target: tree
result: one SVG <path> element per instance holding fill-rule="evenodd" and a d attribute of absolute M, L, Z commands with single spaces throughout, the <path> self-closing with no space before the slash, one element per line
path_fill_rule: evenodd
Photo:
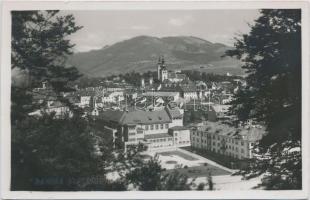
<path fill-rule="evenodd" d="M 35 105 L 32 98 L 34 88 L 39 86 L 42 81 L 48 81 L 56 95 L 58 99 L 62 99 L 59 93 L 70 90 L 69 83 L 80 76 L 76 68 L 64 65 L 66 57 L 72 53 L 73 44 L 66 37 L 75 32 L 81 28 L 75 24 L 73 15 L 60 16 L 58 11 L 13 11 L 12 16 L 12 52 L 11 56 L 12 64 L 12 70 L 16 69 L 25 71 L 29 80 L 29 84 L 23 86 L 12 85 L 11 96 L 12 148 L 12 173 L 11 188 L 14 190 L 53 190 L 60 189 L 62 184 L 64 190 L 81 188 L 75 182 L 69 183 L 69 177 L 74 178 L 89 175 L 91 171 L 94 176 L 101 171 L 102 167 L 95 167 L 98 163 L 97 157 L 93 155 L 94 138 L 90 135 L 91 131 L 87 122 L 82 119 L 78 116 L 74 118 L 55 119 L 53 113 L 49 115 L 47 114 L 40 118 L 32 118 L 27 114 L 41 105 Z M 51 183 L 49 186 L 46 181 Z"/>
<path fill-rule="evenodd" d="M 301 189 L 301 124 L 301 10 L 289 9 L 265 9 L 260 11 L 261 15 L 255 22 L 251 29 L 250 33 L 244 35 L 240 38 L 236 38 L 235 49 L 227 52 L 228 56 L 235 56 L 244 63 L 243 67 L 246 71 L 247 75 L 246 80 L 247 86 L 241 90 L 235 97 L 230 113 L 237 116 L 239 121 L 244 122 L 249 119 L 265 124 L 267 133 L 260 142 L 256 150 L 261 156 L 249 170 L 257 174 L 268 174 L 267 179 L 275 184 L 263 184 L 269 189 Z"/>
<path fill-rule="evenodd" d="M 25 117 L 30 110 L 37 109 L 31 104 L 33 103 L 32 98 L 33 88 L 40 86 L 43 81 L 48 81 L 53 88 L 54 91 L 58 94 L 61 92 L 71 90 L 69 83 L 81 76 L 76 68 L 71 66 L 65 66 L 67 56 L 73 53 L 72 49 L 74 46 L 67 37 L 82 28 L 82 27 L 76 25 L 72 15 L 60 16 L 58 11 L 53 10 L 49 11 L 12 11 L 12 38 L 11 42 L 12 50 L 11 56 L 12 66 L 11 65 L 12 70 L 18 70 L 24 72 L 29 80 L 27 85 L 22 86 L 12 85 L 12 94 L 11 98 L 12 104 L 12 123 Z M 23 100 L 21 100 L 20 96 L 27 97 Z"/>
<path fill-rule="evenodd" d="M 22 70 L 26 70 L 31 80 L 31 88 L 36 87 L 47 79 L 56 91 L 63 91 L 68 89 L 67 86 L 68 82 L 75 80 L 80 76 L 76 68 L 67 66 L 65 64 L 67 56 L 73 53 L 72 49 L 74 46 L 67 37 L 83 27 L 76 26 L 73 15 L 69 15 L 63 16 L 59 15 L 59 11 L 52 10 L 50 11 L 12 11 L 12 52 L 11 56 L 12 64 L 12 69 L 17 68 Z"/>
<path fill-rule="evenodd" d="M 133 184 L 139 190 L 147 191 L 168 190 L 190 190 L 191 188 L 192 182 L 188 183 L 188 177 L 182 174 L 177 171 L 173 171 L 172 173 L 165 173 L 165 169 L 162 168 L 156 157 L 144 162 L 140 163 L 140 166 L 138 166 L 133 170 L 126 175 L 128 182 Z"/>
<path fill-rule="evenodd" d="M 103 160 L 108 161 L 109 157 L 102 157 L 96 150 L 96 146 L 97 140 L 95 136 L 99 130 L 94 130 L 87 121 L 78 116 L 71 117 L 67 117 L 63 119 L 56 119 L 51 115 L 45 115 L 37 119 L 32 118 L 28 118 L 12 128 L 12 190 L 83 190 L 88 184 L 79 182 L 84 179 L 89 179 L 92 177 L 104 175 L 104 164 Z"/>

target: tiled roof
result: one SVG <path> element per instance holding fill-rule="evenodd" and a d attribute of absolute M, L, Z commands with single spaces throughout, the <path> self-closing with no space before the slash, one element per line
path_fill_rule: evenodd
<path fill-rule="evenodd" d="M 105 120 L 109 121 L 113 121 L 123 125 L 128 124 L 144 124 L 169 123 L 172 121 L 171 120 L 167 112 L 164 110 L 147 111 L 141 110 L 136 110 L 125 112 L 127 111 L 119 111 L 109 110 L 102 113 L 101 113 L 100 117 Z"/>
<path fill-rule="evenodd" d="M 250 127 L 246 128 L 243 127 L 237 128 L 218 122 L 209 122 L 205 125 L 199 126 L 196 128 L 201 131 L 205 131 L 210 133 L 214 133 L 218 135 L 227 136 L 231 137 L 232 138 L 243 138 L 243 140 L 253 141 L 257 141 L 261 139 L 265 132 L 265 129 L 263 128 Z"/>
<path fill-rule="evenodd" d="M 174 108 L 172 109 L 168 107 L 170 106 L 168 106 L 164 109 L 166 109 L 171 118 L 181 117 L 182 115 L 181 110 L 180 112 L 179 108 Z"/>
<path fill-rule="evenodd" d="M 47 89 L 43 89 L 41 90 L 33 91 L 33 99 L 36 100 L 55 100 L 57 99 L 57 95 L 56 94 L 53 90 Z"/>
<path fill-rule="evenodd" d="M 196 92 L 197 90 L 196 86 L 194 85 L 189 84 L 189 85 L 184 86 L 180 86 L 181 91 L 186 92 Z"/>

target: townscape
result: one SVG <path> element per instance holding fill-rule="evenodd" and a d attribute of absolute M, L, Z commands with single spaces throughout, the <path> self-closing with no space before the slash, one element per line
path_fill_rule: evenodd
<path fill-rule="evenodd" d="M 187 154 L 191 151 L 206 152 L 213 155 L 223 156 L 214 160 L 217 162 L 222 162 L 229 158 L 230 163 L 225 162 L 227 167 L 237 169 L 253 157 L 253 147 L 262 137 L 264 133 L 264 126 L 250 122 L 236 127 L 224 123 L 233 119 L 227 113 L 234 93 L 247 84 L 242 77 L 232 77 L 229 73 L 221 76 L 229 77 L 231 81 L 211 82 L 195 81 L 190 79 L 180 71 L 169 71 L 169 64 L 165 62 L 164 57 L 159 57 L 158 62 L 153 64 L 157 70 L 157 77 L 150 77 L 146 81 L 143 77 L 140 81 L 140 86 L 137 88 L 116 76 L 112 80 L 104 79 L 97 86 L 81 88 L 75 84 L 76 91 L 63 93 L 63 97 L 73 104 L 81 108 L 84 117 L 90 117 L 103 123 L 103 134 L 110 135 L 113 139 L 113 148 L 120 149 L 126 152 L 128 146 L 143 144 L 147 149 L 145 153 L 153 154 L 157 152 L 170 154 L 178 160 L 178 151 Z M 50 88 L 48 82 L 42 82 L 42 87 L 33 89 L 35 93 L 34 100 L 45 105 L 40 109 L 28 114 L 32 116 L 39 116 L 43 113 L 54 113 L 58 119 L 71 114 L 70 108 L 60 101 Z M 171 161 L 176 168 L 185 167 L 177 161 Z M 188 113 L 200 113 L 197 119 L 192 116 L 187 117 Z M 201 174 L 200 177 L 209 176 Z M 224 174 L 230 174 L 224 171 Z"/>
<path fill-rule="evenodd" d="M 12 157 L 11 190 L 48 191 L 113 191 L 136 190 L 204 190 L 301 189 L 301 100 L 300 51 L 296 51 L 300 42 L 300 10 L 278 10 L 262 10 L 251 31 L 236 42 L 234 48 L 190 36 L 158 38 L 154 37 L 140 36 L 97 51 L 90 51 L 90 59 L 82 53 L 75 53 L 76 65 L 94 63 L 99 76 L 87 76 L 87 69 L 82 70 L 68 64 L 72 64 L 73 45 L 67 37 L 83 28 L 75 24 L 73 15 L 54 18 L 59 15 L 59 11 L 45 11 L 13 12 L 12 43 L 12 70 L 18 69 L 22 76 L 12 78 L 11 97 Z M 240 60 L 245 70 L 243 74 L 234 73 L 224 67 L 221 74 L 208 71 L 216 63 L 230 63 L 217 53 L 223 51 L 225 55 Z M 126 53 L 120 53 L 125 45 L 132 44 L 129 60 L 137 59 L 124 66 L 123 72 L 100 74 L 103 66 L 113 65 Z M 210 64 L 201 63 L 196 67 L 189 66 L 195 56 L 203 63 L 211 48 L 217 48 L 213 56 L 217 60 Z M 152 45 L 157 44 L 146 50 L 150 55 L 144 60 L 135 55 Z M 106 59 L 107 64 L 97 65 L 94 55 Z M 164 54 L 156 52 L 157 47 L 167 47 Z M 177 60 L 179 55 L 187 55 L 189 61 Z M 138 71 L 126 71 L 126 66 L 135 66 Z M 142 64 L 152 66 L 147 70 L 139 70 Z M 277 33 L 282 25 L 289 32 Z M 182 43 L 170 52 L 171 45 Z M 271 20 L 277 21 L 278 25 L 268 24 Z M 105 50 L 108 57 L 99 56 Z M 293 54 L 289 45 L 296 47 Z M 263 34 L 267 26 L 270 33 Z M 177 56 L 171 56 L 175 51 Z"/>

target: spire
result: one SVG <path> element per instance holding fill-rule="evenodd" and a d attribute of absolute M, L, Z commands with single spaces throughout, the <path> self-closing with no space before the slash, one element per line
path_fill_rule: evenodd
<path fill-rule="evenodd" d="M 159 56 L 158 59 L 158 64 L 161 64 L 161 56 Z"/>
<path fill-rule="evenodd" d="M 161 63 L 163 66 L 165 62 L 164 57 L 162 54 Z"/>

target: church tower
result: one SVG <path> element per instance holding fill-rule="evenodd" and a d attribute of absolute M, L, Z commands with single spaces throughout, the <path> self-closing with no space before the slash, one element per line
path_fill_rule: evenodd
<path fill-rule="evenodd" d="M 164 58 L 162 56 L 161 65 L 161 82 L 162 82 L 167 79 L 168 79 L 168 71 L 166 67 Z"/>
<path fill-rule="evenodd" d="M 157 69 L 157 79 L 160 80 L 161 80 L 161 57 L 158 58 Z"/>
<path fill-rule="evenodd" d="M 158 61 L 157 70 L 158 75 L 157 76 L 158 80 L 160 80 L 162 82 L 167 79 L 168 79 L 168 71 L 166 67 L 164 57 L 162 56 L 163 57 L 159 57 Z"/>

